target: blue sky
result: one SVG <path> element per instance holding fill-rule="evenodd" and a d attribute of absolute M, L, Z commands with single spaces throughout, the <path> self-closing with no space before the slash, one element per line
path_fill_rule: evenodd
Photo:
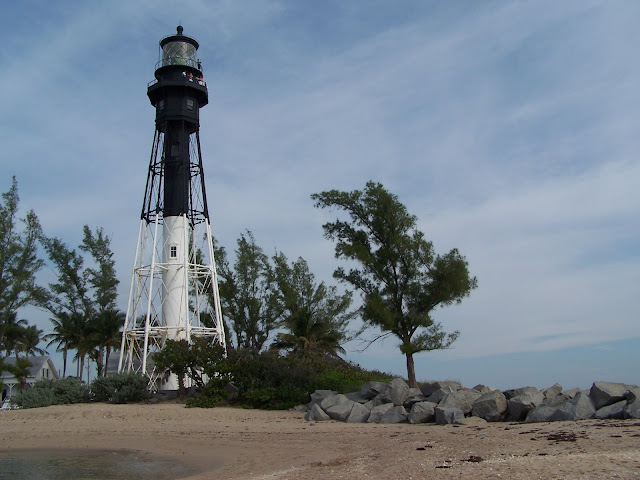
<path fill-rule="evenodd" d="M 440 253 L 458 247 L 480 285 L 462 304 L 437 311 L 436 317 L 447 330 L 460 330 L 462 335 L 451 350 L 421 354 L 415 359 L 418 380 L 456 378 L 468 386 L 482 383 L 502 388 L 559 383 L 568 388 L 606 379 L 639 384 L 640 313 L 640 124 L 639 3 L 635 1 L 325 1 L 164 1 L 56 2 L 28 0 L 5 6 L 0 55 L 0 137 L 3 177 L 0 190 L 7 191 L 12 174 L 18 178 L 23 209 L 34 208 L 46 232 L 77 246 L 84 224 L 103 227 L 112 238 L 121 285 L 120 305 L 125 306 L 154 128 L 154 112 L 145 94 L 158 57 L 158 41 L 182 23 L 185 33 L 197 39 L 211 101 L 201 112 L 201 136 L 207 189 L 214 236 L 231 251 L 240 232 L 249 228 L 266 251 L 282 250 L 290 259 L 305 257 L 318 279 L 333 283 L 333 245 L 323 238 L 321 227 L 333 214 L 314 209 L 310 194 L 329 189 L 358 190 L 369 180 L 379 181 L 400 198 Z M 405 365 L 393 339 L 360 352 L 350 344 L 348 357 L 361 365 L 406 375 Z M 28 311 L 29 319 L 47 329 L 46 313 Z"/>

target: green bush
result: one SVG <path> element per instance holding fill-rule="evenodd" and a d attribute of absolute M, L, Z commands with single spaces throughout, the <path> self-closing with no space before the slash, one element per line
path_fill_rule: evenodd
<path fill-rule="evenodd" d="M 135 373 L 120 373 L 96 378 L 91 384 L 91 392 L 93 401 L 116 403 L 120 404 L 141 401 L 148 399 L 150 395 L 148 388 L 148 377 Z"/>
<path fill-rule="evenodd" d="M 61 404 L 69 404 L 89 402 L 89 391 L 87 386 L 78 379 L 69 377 L 62 379 L 46 379 L 36 382 L 33 387 L 14 397 L 16 403 L 24 408 L 33 408 Z"/>

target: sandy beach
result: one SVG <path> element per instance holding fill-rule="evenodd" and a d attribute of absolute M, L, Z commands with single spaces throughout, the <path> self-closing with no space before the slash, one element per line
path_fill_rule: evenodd
<path fill-rule="evenodd" d="M 189 476 L 189 480 L 216 479 L 419 479 L 431 478 L 542 479 L 640 479 L 640 420 L 594 420 L 530 424 L 490 423 L 475 419 L 462 426 L 414 425 L 347 424 L 332 421 L 312 424 L 304 421 L 302 413 L 291 411 L 264 411 L 229 408 L 189 409 L 180 404 L 165 403 L 153 405 L 82 404 L 0 412 L 1 450 L 20 449 L 92 449 L 133 451 L 142 458 L 167 458 L 192 466 L 197 473 Z"/>

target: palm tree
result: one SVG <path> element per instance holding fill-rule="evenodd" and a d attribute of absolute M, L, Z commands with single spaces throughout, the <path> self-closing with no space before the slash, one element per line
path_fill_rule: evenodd
<path fill-rule="evenodd" d="M 309 309 L 302 309 L 294 315 L 289 316 L 284 319 L 281 326 L 289 331 L 277 334 L 277 339 L 272 346 L 277 349 L 286 349 L 301 355 L 320 354 L 327 354 L 334 356 L 345 352 L 341 345 L 345 340 L 345 332 L 343 326 L 324 317 L 315 316 Z"/>
<path fill-rule="evenodd" d="M 62 312 L 57 315 L 57 318 L 49 318 L 53 325 L 53 333 L 45 335 L 43 339 L 48 340 L 47 348 L 55 344 L 57 345 L 56 352 L 63 352 L 63 378 L 66 378 L 67 355 L 72 346 L 74 338 L 73 333 L 73 320 L 68 312 Z"/>
<path fill-rule="evenodd" d="M 15 352 L 16 360 L 18 357 L 25 328 L 28 324 L 26 320 L 22 319 L 18 320 L 15 313 L 8 316 L 3 326 L 2 348 L 6 351 L 6 356 L 10 356 L 12 352 Z"/>
<path fill-rule="evenodd" d="M 24 329 L 22 338 L 21 343 L 21 349 L 25 352 L 27 360 L 30 354 L 39 354 L 41 355 L 47 353 L 44 349 L 38 347 L 42 337 L 43 330 L 39 329 L 35 326 L 29 326 Z"/>
<path fill-rule="evenodd" d="M 347 339 L 346 328 L 350 319 L 354 316 L 356 312 L 350 312 L 351 296 L 350 291 L 340 295 L 335 287 L 327 287 L 324 282 L 316 283 L 314 275 L 310 271 L 307 263 L 302 257 L 290 264 L 284 254 L 278 253 L 273 259 L 275 280 L 278 287 L 277 293 L 281 316 L 280 326 L 287 331 L 279 333 L 272 347 L 278 349 L 287 349 L 303 355 L 315 353 L 337 356 L 345 351 L 341 346 Z"/>
<path fill-rule="evenodd" d="M 122 335 L 121 330 L 123 326 L 125 317 L 124 313 L 116 309 L 109 309 L 97 315 L 91 322 L 91 339 L 96 350 L 95 354 L 95 358 L 97 366 L 97 375 L 102 376 L 106 375 L 108 364 L 108 360 L 112 350 L 118 349 L 121 344 Z"/>

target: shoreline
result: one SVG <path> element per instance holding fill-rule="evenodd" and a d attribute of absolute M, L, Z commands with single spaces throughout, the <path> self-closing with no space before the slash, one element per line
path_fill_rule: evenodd
<path fill-rule="evenodd" d="M 426 424 L 349 424 L 333 421 L 314 423 L 305 422 L 301 412 L 248 410 L 224 407 L 211 409 L 186 408 L 181 404 L 142 404 L 114 405 L 98 403 L 54 406 L 35 409 L 5 411 L 0 414 L 1 452 L 23 449 L 90 450 L 124 450 L 148 459 L 171 460 L 195 469 L 195 473 L 183 480 L 263 478 L 284 480 L 326 478 L 457 478 L 475 475 L 479 478 L 611 478 L 640 479 L 640 422 L 636 420 L 587 420 L 576 422 L 530 423 L 489 423 L 475 419 L 462 426 Z"/>

